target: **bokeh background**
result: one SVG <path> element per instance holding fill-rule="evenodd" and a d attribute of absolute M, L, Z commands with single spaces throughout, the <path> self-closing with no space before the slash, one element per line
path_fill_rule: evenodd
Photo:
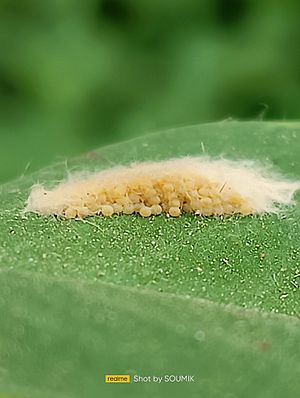
<path fill-rule="evenodd" d="M 273 0 L 79 0 L 0 0 L 0 181 L 4 181 L 30 172 L 53 161 L 82 153 L 92 148 L 163 128 L 233 118 L 241 120 L 299 119 L 300 93 L 300 1 Z"/>

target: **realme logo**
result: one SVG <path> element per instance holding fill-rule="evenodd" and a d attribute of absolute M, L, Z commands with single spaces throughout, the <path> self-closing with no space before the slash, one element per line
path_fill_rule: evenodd
<path fill-rule="evenodd" d="M 130 383 L 130 375 L 105 375 L 105 382 L 108 383 Z"/>

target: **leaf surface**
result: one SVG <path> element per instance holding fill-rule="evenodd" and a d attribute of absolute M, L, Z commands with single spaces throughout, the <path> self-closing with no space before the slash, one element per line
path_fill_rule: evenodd
<path fill-rule="evenodd" d="M 135 161 L 158 160 L 187 155 L 223 156 L 230 159 L 251 159 L 265 165 L 270 165 L 287 178 L 300 179 L 300 123 L 240 122 L 224 122 L 185 127 L 157 133 L 94 151 L 65 163 L 59 163 L 0 187 L 0 276 L 1 280 L 0 303 L 0 391 L 12 397 L 153 396 L 222 396 L 269 397 L 296 396 L 299 392 L 299 306 L 300 258 L 299 193 L 296 197 L 296 205 L 284 211 L 280 216 L 270 215 L 245 217 L 203 218 L 187 214 L 175 219 L 159 216 L 146 219 L 136 216 L 93 217 L 83 221 L 67 221 L 20 214 L 32 184 L 37 182 L 52 186 L 72 172 L 86 170 L 92 171 Z M 133 375 L 195 375 L 195 383 L 132 383 L 128 385 L 104 384 L 104 374 L 128 374 Z"/>

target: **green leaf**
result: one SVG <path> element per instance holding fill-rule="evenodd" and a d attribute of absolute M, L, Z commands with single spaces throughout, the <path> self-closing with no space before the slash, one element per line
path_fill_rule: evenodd
<path fill-rule="evenodd" d="M 11 397 L 181 396 L 230 397 L 271 397 L 296 396 L 300 393 L 299 378 L 299 284 L 300 280 L 299 247 L 299 202 L 279 216 L 271 215 L 245 217 L 203 218 L 187 214 L 175 219 L 159 216 L 146 219 L 136 216 L 93 217 L 83 221 L 68 221 L 21 214 L 32 183 L 38 182 L 51 186 L 71 172 L 81 170 L 97 170 L 134 161 L 157 160 L 186 155 L 222 156 L 232 159 L 251 159 L 272 166 L 288 178 L 299 179 L 300 123 L 224 122 L 187 127 L 161 132 L 97 150 L 67 163 L 61 163 L 1 186 L 0 268 L 0 391 Z M 143 376 L 194 375 L 195 383 L 132 383 L 128 385 L 104 384 L 104 374 L 127 374 Z"/>

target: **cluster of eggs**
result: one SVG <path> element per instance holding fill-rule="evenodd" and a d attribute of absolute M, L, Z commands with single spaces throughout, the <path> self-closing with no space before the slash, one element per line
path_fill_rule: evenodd
<path fill-rule="evenodd" d="M 170 216 L 175 217 L 180 216 L 182 212 L 192 213 L 206 216 L 238 213 L 246 215 L 251 213 L 251 210 L 247 203 L 247 200 L 240 195 L 234 192 L 225 184 L 221 185 L 210 181 L 202 177 L 192 178 L 182 178 L 178 179 L 178 176 L 166 176 L 160 179 L 141 179 L 137 178 L 117 185 L 111 184 L 100 187 L 93 187 L 86 190 L 84 194 L 69 204 L 64 210 L 63 215 L 67 218 L 83 218 L 87 216 L 94 215 L 112 216 L 114 214 L 130 214 L 137 213 L 144 217 L 165 213 Z"/>

